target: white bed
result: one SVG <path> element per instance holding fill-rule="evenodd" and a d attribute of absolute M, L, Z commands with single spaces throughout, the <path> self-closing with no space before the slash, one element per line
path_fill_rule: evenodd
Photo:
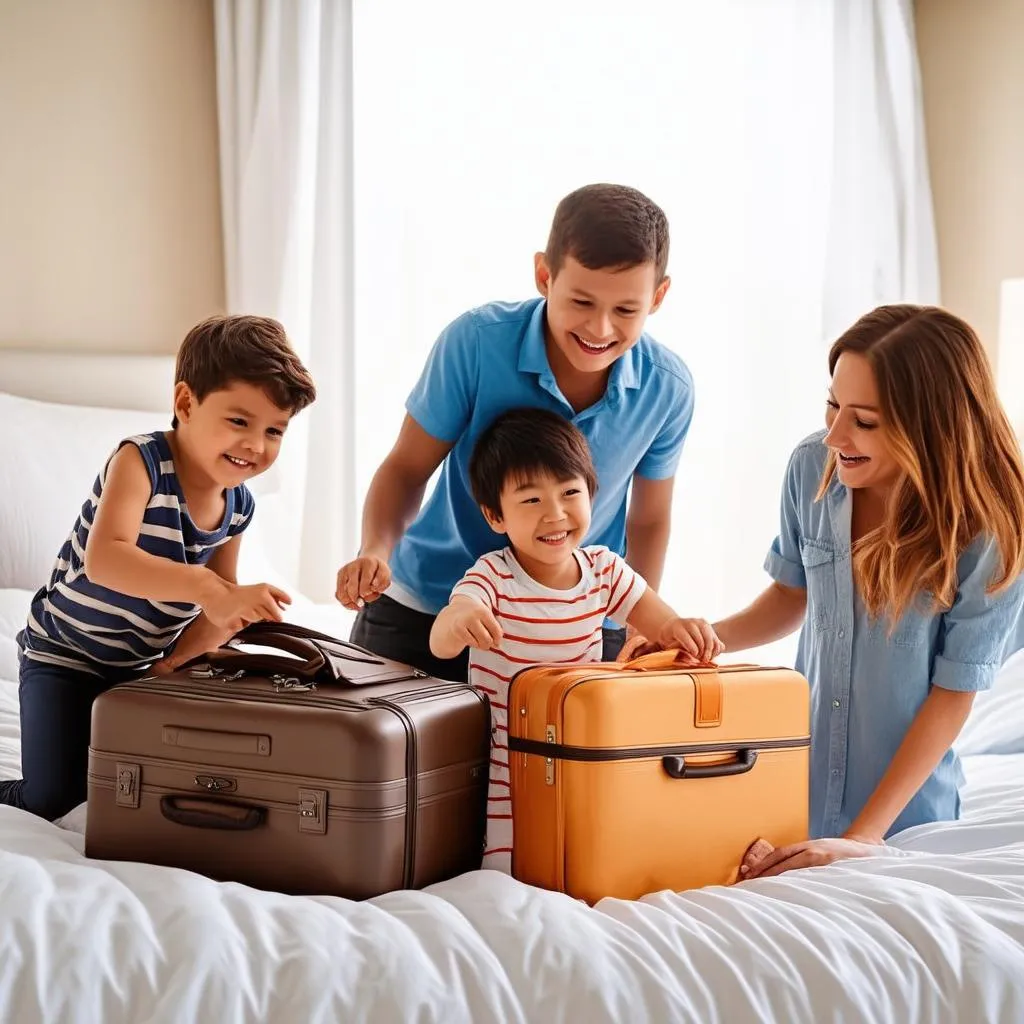
<path fill-rule="evenodd" d="M 962 822 L 914 829 L 897 838 L 898 856 L 842 863 L 724 889 L 654 894 L 636 903 L 606 900 L 593 908 L 490 872 L 476 872 L 420 892 L 399 892 L 364 903 L 270 894 L 159 867 L 89 861 L 82 856 L 81 814 L 71 814 L 64 829 L 5 806 L 0 814 L 0 1020 L 82 1022 L 438 1021 L 730 1022 L 763 1021 L 1024 1022 L 1024 656 L 1006 665 L 996 690 L 980 699 L 961 743 L 969 776 Z M 15 635 L 24 622 L 36 549 L 34 528 L 56 529 L 44 513 L 13 486 L 27 479 L 23 456 L 11 450 L 0 456 L 0 548 L 0 775 L 19 774 Z M 63 424 L 61 409 L 39 409 L 0 394 L 0 422 L 8 438 Z M 77 444 L 90 432 L 128 424 L 127 418 L 77 411 Z M 64 470 L 28 477 L 51 493 Z M 0 389 L 12 387 L 0 356 Z"/>

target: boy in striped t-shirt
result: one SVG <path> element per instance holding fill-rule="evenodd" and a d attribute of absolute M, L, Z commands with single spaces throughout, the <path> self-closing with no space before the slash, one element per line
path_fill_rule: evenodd
<path fill-rule="evenodd" d="M 712 660 L 723 647 L 705 620 L 680 618 L 619 556 L 603 546 L 581 546 L 590 524 L 592 499 L 598 485 L 587 442 L 576 426 L 556 413 L 532 408 L 512 410 L 499 416 L 477 441 L 469 466 L 471 489 L 493 531 L 508 536 L 508 546 L 481 557 L 455 586 L 449 603 L 438 616 L 430 633 L 430 649 L 437 658 L 453 658 L 470 647 L 470 682 L 490 698 L 492 713 L 492 751 L 484 867 L 510 871 L 512 840 L 507 731 L 507 692 L 512 677 L 523 668 L 540 663 L 577 663 L 601 660 L 603 623 L 608 619 L 625 622 L 662 647 L 678 647 L 697 660 Z"/>
<path fill-rule="evenodd" d="M 59 554 L 47 584 L 34 595 L 26 627 L 18 636 L 23 779 L 0 782 L 0 801 L 53 820 L 84 800 L 92 702 L 107 687 L 151 671 L 159 674 L 218 646 L 250 621 L 281 618 L 288 595 L 269 584 L 238 586 L 236 572 L 241 536 L 251 520 L 255 502 L 245 483 L 273 465 L 290 418 L 315 399 L 315 386 L 277 321 L 263 317 L 217 316 L 198 325 L 186 336 L 177 357 L 171 429 L 124 439 L 101 470 Z"/>

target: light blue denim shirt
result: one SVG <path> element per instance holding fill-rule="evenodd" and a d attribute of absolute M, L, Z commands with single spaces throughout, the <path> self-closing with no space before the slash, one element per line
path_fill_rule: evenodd
<path fill-rule="evenodd" d="M 1000 562 L 996 544 L 979 537 L 958 560 L 958 592 L 950 610 L 933 615 L 908 610 L 890 634 L 886 617 L 870 618 L 853 584 L 851 553 L 851 498 L 848 489 L 834 478 L 823 500 L 815 502 L 827 455 L 821 431 L 799 445 L 790 459 L 781 501 L 781 529 L 767 557 L 764 568 L 779 584 L 807 589 L 807 613 L 799 640 L 796 668 L 809 680 L 811 691 L 810 836 L 839 836 L 846 832 L 876 788 L 933 685 L 956 691 L 978 691 L 990 687 L 1001 663 L 1024 644 L 1024 577 L 994 596 L 985 592 Z M 889 836 L 917 824 L 959 817 L 962 771 L 957 755 L 950 750 L 893 824 Z"/>

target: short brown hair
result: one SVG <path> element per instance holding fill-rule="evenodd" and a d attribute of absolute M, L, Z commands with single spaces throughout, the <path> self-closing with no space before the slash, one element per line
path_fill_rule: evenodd
<path fill-rule="evenodd" d="M 200 402 L 212 392 L 226 388 L 235 382 L 245 382 L 261 387 L 276 406 L 296 414 L 315 400 L 316 390 L 311 376 L 291 347 L 284 328 L 277 320 L 266 317 L 241 315 L 221 316 L 208 318 L 191 329 L 178 350 L 174 383 L 184 382 Z"/>
<path fill-rule="evenodd" d="M 598 483 L 588 443 L 579 429 L 561 415 L 544 409 L 523 407 L 510 410 L 498 416 L 482 433 L 475 444 L 468 467 L 471 490 L 476 502 L 496 517 L 501 517 L 501 493 L 509 480 L 524 480 L 532 474 L 545 474 L 561 482 L 578 477 L 585 481 L 591 497 L 596 494 Z"/>
<path fill-rule="evenodd" d="M 628 268 L 651 262 L 655 268 L 656 286 L 665 279 L 669 250 L 669 229 L 666 215 L 660 207 L 642 193 L 632 187 L 610 184 L 592 184 L 580 188 L 563 198 L 556 209 L 544 256 L 552 275 L 556 276 L 567 258 L 573 258 L 588 269 Z"/>

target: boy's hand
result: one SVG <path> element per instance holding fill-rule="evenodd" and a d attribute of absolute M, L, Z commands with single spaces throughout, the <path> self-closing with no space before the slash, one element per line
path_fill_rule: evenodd
<path fill-rule="evenodd" d="M 201 614 L 182 632 L 170 654 L 151 665 L 150 671 L 157 676 L 164 676 L 175 672 L 184 664 L 211 651 L 215 651 L 234 635 L 231 631 L 215 626 L 205 614 Z"/>
<path fill-rule="evenodd" d="M 260 584 L 241 586 L 216 578 L 217 584 L 209 597 L 200 602 L 207 619 L 215 626 L 227 631 L 232 635 L 253 622 L 265 620 L 282 621 L 282 606 L 292 603 L 287 593 L 269 584 Z"/>
<path fill-rule="evenodd" d="M 372 603 L 391 585 L 391 573 L 386 561 L 374 555 L 361 555 L 341 568 L 337 575 L 336 598 L 344 607 L 353 610 L 358 610 L 366 603 Z"/>
<path fill-rule="evenodd" d="M 475 600 L 461 599 L 448 606 L 445 629 L 451 642 L 459 645 L 460 650 L 468 646 L 480 650 L 490 650 L 501 642 L 503 635 L 501 628 L 491 610 L 483 604 Z"/>
<path fill-rule="evenodd" d="M 677 617 L 670 620 L 663 628 L 658 638 L 658 642 L 662 648 L 677 648 L 688 654 L 699 662 L 711 662 L 724 650 L 724 646 L 709 623 L 702 619 L 689 619 Z"/>

